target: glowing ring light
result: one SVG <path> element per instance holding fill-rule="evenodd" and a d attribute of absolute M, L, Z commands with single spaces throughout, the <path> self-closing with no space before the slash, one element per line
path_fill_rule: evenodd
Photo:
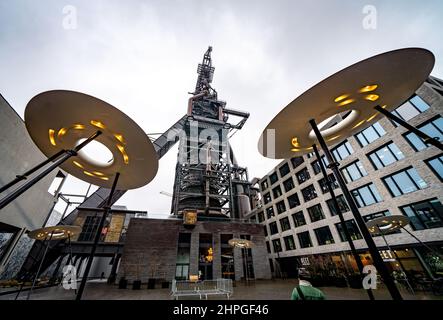
<path fill-rule="evenodd" d="M 251 248 L 253 244 L 252 245 L 252 241 L 244 239 L 238 239 L 234 238 L 229 240 L 228 243 L 231 247 L 244 248 Z"/>
<path fill-rule="evenodd" d="M 111 188 L 115 174 L 119 171 L 120 175 L 117 187 L 124 190 L 137 188 L 146 185 L 155 177 L 158 169 L 158 157 L 151 141 L 142 129 L 129 117 L 113 106 L 97 98 L 78 92 L 62 90 L 55 90 L 41 93 L 31 99 L 28 104 L 25 111 L 25 121 L 26 127 L 32 139 L 42 152 L 48 157 L 63 149 L 68 150 L 73 149 L 82 140 L 87 138 L 98 131 L 103 132 L 98 137 L 75 156 L 63 163 L 60 167 L 67 172 L 84 181 L 106 188 Z M 82 151 L 95 142 L 100 142 L 112 153 L 112 159 L 110 163 L 101 164 L 93 159 L 89 159 Z"/>
<path fill-rule="evenodd" d="M 434 65 L 435 59 L 432 53 L 426 49 L 416 48 L 405 48 L 377 55 L 350 66 L 332 75 L 305 92 L 285 107 L 268 125 L 260 136 L 258 147 L 260 153 L 266 157 L 274 159 L 286 159 L 307 153 L 312 152 L 312 145 L 317 141 L 308 120 L 314 119 L 318 125 L 338 114 L 349 113 L 345 119 L 329 129 L 324 130 L 319 126 L 320 131 L 328 145 L 335 144 L 360 131 L 379 119 L 381 115 L 373 108 L 378 105 L 389 110 L 393 110 L 412 96 L 428 77 Z"/>
<path fill-rule="evenodd" d="M 408 217 L 401 215 L 394 215 L 390 216 L 381 217 L 368 221 L 366 225 L 371 234 L 387 234 L 394 231 L 398 230 L 405 226 L 409 224 L 410 221 Z"/>
<path fill-rule="evenodd" d="M 32 239 L 39 240 L 58 240 L 67 239 L 68 237 L 72 237 L 78 234 L 82 231 L 81 227 L 75 226 L 60 225 L 58 226 L 54 226 L 36 229 L 28 233 L 28 237 Z M 51 236 L 52 233 L 52 238 Z"/>

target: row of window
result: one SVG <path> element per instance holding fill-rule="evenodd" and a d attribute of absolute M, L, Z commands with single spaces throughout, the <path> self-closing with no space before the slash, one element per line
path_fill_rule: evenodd
<path fill-rule="evenodd" d="M 408 121 L 431 107 L 425 101 L 418 96 L 414 96 L 391 113 L 406 121 Z M 356 134 L 355 137 L 362 148 L 386 134 L 386 132 L 378 122 Z M 418 128 L 430 136 L 443 141 L 443 119 L 439 117 L 423 124 Z M 353 149 L 349 143 L 345 141 L 331 150 L 337 160 L 342 160 L 353 153 Z M 404 136 L 417 152 L 427 147 L 426 143 L 413 133 L 409 133 Z M 278 169 L 281 179 L 291 171 L 287 162 Z M 294 169 L 301 165 L 304 162 L 303 157 L 292 157 L 291 162 Z M 278 181 L 277 171 L 268 177 L 272 185 Z M 312 164 L 315 174 L 320 173 L 320 168 L 316 160 Z M 266 190 L 269 187 L 267 179 L 261 183 L 262 191 Z M 306 156 L 310 158 L 315 154 L 311 153 Z M 391 150 L 395 158 L 396 150 Z M 378 160 L 374 160 L 379 164 Z M 397 126 L 395 122 L 392 123 Z"/>
<path fill-rule="evenodd" d="M 382 178 L 382 180 L 393 197 L 399 196 L 425 188 L 427 184 L 421 177 L 413 167 L 409 167 Z M 355 200 L 358 207 L 363 207 L 378 203 L 383 200 L 376 187 L 373 182 L 350 191 Z M 443 171 L 443 155 L 427 160 L 428 164 L 437 175 L 442 179 Z M 325 218 L 320 205 L 316 205 L 307 209 L 311 218 L 311 223 Z M 313 185 L 310 185 L 301 190 L 305 202 L 313 199 L 317 197 L 317 193 Z M 297 192 L 287 198 L 290 209 L 300 205 L 300 201 Z M 282 215 L 287 209 L 284 200 L 280 200 L 276 205 L 277 213 Z M 338 198 L 339 207 L 346 211 L 348 210 L 348 206 L 342 195 Z M 274 207 L 271 206 L 266 209 L 266 217 L 269 219 L 274 216 Z M 328 177 L 333 188 L 339 187 L 332 174 Z M 323 179 L 319 181 L 323 193 L 327 192 L 326 182 Z M 328 200 L 327 203 L 333 216 L 336 210 L 332 203 L 332 200 Z M 264 216 L 259 215 L 259 222 L 263 222 Z M 349 176 L 355 176 L 349 172 Z M 265 197 L 269 196 L 269 192 Z"/>
<path fill-rule="evenodd" d="M 432 199 L 415 203 L 400 207 L 403 214 L 409 217 L 411 226 L 413 230 L 420 230 L 441 227 L 443 227 L 443 205 L 436 199 Z M 333 244 L 335 241 L 330 230 L 329 226 L 325 226 L 313 230 L 319 245 Z M 352 240 L 363 239 L 355 221 L 352 219 L 345 221 L 345 223 Z M 313 246 L 309 230 L 296 234 L 301 248 L 307 248 Z M 283 238 L 285 245 L 287 251 L 296 249 L 293 236 L 290 235 Z M 378 217 L 391 215 L 388 210 L 364 216 L 363 219 L 367 222 Z M 347 240 L 342 223 L 336 223 L 335 226 L 341 241 L 343 242 Z M 289 230 L 290 226 L 289 219 L 286 217 L 280 220 L 282 231 Z M 274 252 L 281 252 L 282 250 L 280 239 L 272 240 Z M 269 225 L 271 234 L 279 233 L 276 221 Z M 303 215 L 300 211 L 299 213 L 293 215 L 294 224 L 296 220 L 295 215 L 297 215 L 297 219 L 303 219 L 303 223 L 305 223 Z M 269 241 L 267 241 L 268 252 L 270 253 Z M 267 231 L 265 226 L 266 237 Z"/>

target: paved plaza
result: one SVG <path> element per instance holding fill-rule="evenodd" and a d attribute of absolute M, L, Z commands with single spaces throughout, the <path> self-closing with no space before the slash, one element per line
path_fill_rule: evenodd
<path fill-rule="evenodd" d="M 119 289 L 114 285 L 109 285 L 104 282 L 96 281 L 89 282 L 83 295 L 84 300 L 171 300 L 170 289 L 146 289 L 146 284 L 139 290 L 125 289 Z M 297 285 L 298 281 L 292 279 L 282 280 L 266 280 L 250 282 L 248 286 L 238 281 L 234 287 L 234 293 L 230 300 L 289 300 L 293 289 Z M 328 300 L 368 300 L 366 292 L 361 289 L 357 289 L 330 287 L 321 287 L 320 289 L 324 292 Z M 34 290 L 30 298 L 32 300 L 72 300 L 76 297 L 74 291 L 64 289 L 60 286 Z M 405 300 L 443 300 L 443 296 L 434 295 L 430 292 L 417 291 L 414 296 L 405 289 L 401 289 L 401 294 Z M 374 290 L 375 300 L 390 300 L 389 292 L 385 288 L 381 288 Z M 14 300 L 17 294 L 13 294 L 0 296 L 0 300 Z M 17 300 L 23 300 L 27 299 L 28 291 L 23 291 Z M 200 299 L 197 297 L 187 297 L 186 300 L 196 299 Z M 209 299 L 225 299 L 227 298 L 213 297 Z"/>

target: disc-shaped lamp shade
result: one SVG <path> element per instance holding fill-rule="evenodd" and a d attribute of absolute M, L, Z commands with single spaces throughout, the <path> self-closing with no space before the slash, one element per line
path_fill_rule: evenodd
<path fill-rule="evenodd" d="M 250 248 L 252 247 L 252 243 L 250 240 L 242 239 L 238 239 L 234 238 L 229 240 L 228 243 L 231 247 L 244 248 Z"/>
<path fill-rule="evenodd" d="M 371 234 L 387 234 L 396 231 L 409 224 L 410 221 L 408 217 L 401 215 L 394 215 L 390 216 L 381 217 L 368 221 L 366 225 Z"/>
<path fill-rule="evenodd" d="M 28 233 L 28 237 L 37 240 L 58 240 L 67 239 L 68 237 L 72 237 L 80 233 L 82 229 L 78 226 L 73 226 L 62 225 L 58 226 L 54 226 L 36 229 Z"/>
<path fill-rule="evenodd" d="M 418 48 L 405 48 L 377 55 L 357 63 L 338 72 L 322 81 L 302 94 L 288 105 L 270 122 L 261 135 L 258 147 L 260 153 L 266 157 L 274 159 L 285 159 L 312 152 L 312 146 L 317 140 L 308 120 L 315 120 L 323 137 L 328 145 L 335 144 L 360 131 L 379 119 L 381 114 L 373 109 L 378 105 L 388 110 L 394 109 L 412 96 L 416 90 L 420 87 L 430 74 L 435 62 L 434 56 L 429 50 Z"/>
<path fill-rule="evenodd" d="M 102 132 L 94 141 L 79 151 L 78 155 L 67 160 L 60 167 L 67 172 L 84 181 L 106 188 L 111 188 L 116 172 L 120 173 L 117 188 L 126 190 L 144 186 L 154 178 L 158 169 L 158 157 L 152 143 L 144 131 L 129 117 L 113 106 L 99 99 L 79 92 L 60 90 L 54 90 L 41 93 L 31 99 L 25 110 L 25 121 L 26 127 L 33 141 L 48 158 L 62 149 L 69 150 L 75 148 L 79 143 L 99 130 Z M 87 148 L 93 148 L 97 141 L 103 149 L 102 153 L 109 153 L 108 161 L 100 162 L 83 151 Z"/>

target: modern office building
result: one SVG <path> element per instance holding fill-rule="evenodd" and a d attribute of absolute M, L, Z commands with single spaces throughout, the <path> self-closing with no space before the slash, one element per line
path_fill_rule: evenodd
<path fill-rule="evenodd" d="M 434 278 L 443 275 L 443 258 L 434 252 L 443 253 L 443 154 L 438 148 L 426 145 L 419 137 L 385 118 L 381 118 L 378 122 L 331 148 L 361 214 L 365 221 L 388 215 L 404 215 L 410 218 L 410 224 L 405 228 L 428 246 L 424 246 L 403 230 L 386 236 L 387 241 L 398 257 L 397 261 L 380 235 L 373 238 L 391 272 L 398 271 L 403 267 L 408 275 Z M 262 206 L 252 210 L 247 217 L 262 224 L 266 235 L 266 243 L 271 267 L 274 273 L 282 272 L 289 277 L 296 275 L 299 270 L 315 276 L 335 277 L 354 273 L 358 270 L 343 232 L 343 228 L 331 202 L 331 198 L 315 155 L 313 153 L 280 162 L 273 170 L 259 181 Z M 433 137 L 443 140 L 443 81 L 430 76 L 409 100 L 392 112 Z M 366 245 L 331 170 L 327 169 L 350 234 L 364 264 L 372 264 Z M 328 161 L 322 156 L 326 166 Z"/>

